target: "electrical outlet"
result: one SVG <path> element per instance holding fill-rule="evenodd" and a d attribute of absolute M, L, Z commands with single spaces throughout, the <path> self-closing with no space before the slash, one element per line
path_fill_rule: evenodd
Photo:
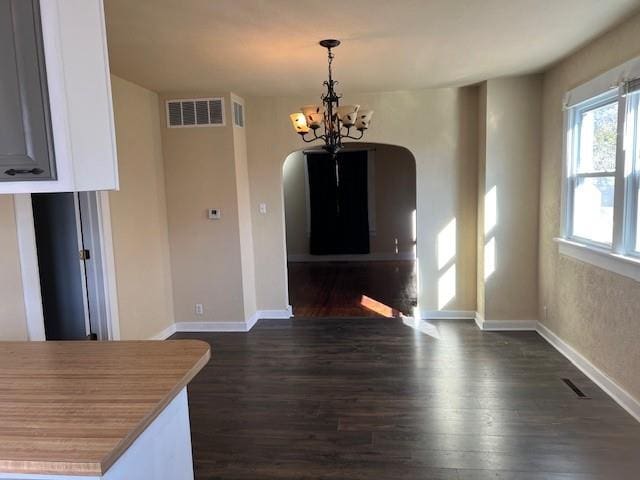
<path fill-rule="evenodd" d="M 204 309 L 203 304 L 195 304 L 195 314 L 198 315 L 203 315 L 204 313 Z"/>
<path fill-rule="evenodd" d="M 267 207 L 266 203 L 260 203 L 259 206 L 259 212 L 262 214 L 266 214 L 267 212 Z"/>
<path fill-rule="evenodd" d="M 221 210 L 216 208 L 211 208 L 207 210 L 208 217 L 209 219 L 216 220 L 221 218 Z"/>

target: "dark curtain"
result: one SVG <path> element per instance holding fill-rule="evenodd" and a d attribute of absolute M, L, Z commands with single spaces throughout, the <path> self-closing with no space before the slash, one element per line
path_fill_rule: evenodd
<path fill-rule="evenodd" d="M 368 214 L 367 167 L 367 151 L 357 151 L 355 152 L 345 152 L 338 154 L 337 163 L 327 154 L 307 154 L 307 160 L 310 194 L 311 235 L 310 240 L 310 253 L 316 255 L 343 254 L 366 254 L 370 252 Z"/>
<path fill-rule="evenodd" d="M 338 213 L 336 172 L 335 163 L 325 154 L 307 154 L 307 163 L 309 183 L 310 207 L 310 253 L 316 255 L 334 254 L 338 248 Z"/>

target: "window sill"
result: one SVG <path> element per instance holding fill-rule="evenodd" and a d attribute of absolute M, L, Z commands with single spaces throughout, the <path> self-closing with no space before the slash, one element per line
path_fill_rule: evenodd
<path fill-rule="evenodd" d="M 558 243 L 559 251 L 561 255 L 567 256 L 609 271 L 622 275 L 640 282 L 640 260 L 632 257 L 614 253 L 606 250 L 572 241 L 561 238 L 554 238 L 554 241 Z"/>

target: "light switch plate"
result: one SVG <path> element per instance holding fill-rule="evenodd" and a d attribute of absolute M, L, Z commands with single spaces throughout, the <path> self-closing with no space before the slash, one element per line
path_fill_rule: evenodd
<path fill-rule="evenodd" d="M 208 209 L 208 218 L 211 219 L 220 219 L 221 217 L 221 210 L 216 208 L 212 208 Z"/>
<path fill-rule="evenodd" d="M 266 203 L 260 203 L 259 206 L 259 212 L 262 214 L 266 214 L 267 212 L 267 207 Z"/>

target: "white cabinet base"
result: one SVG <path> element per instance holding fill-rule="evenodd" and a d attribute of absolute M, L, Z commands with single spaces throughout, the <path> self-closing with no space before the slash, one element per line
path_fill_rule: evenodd
<path fill-rule="evenodd" d="M 103 476 L 75 476 L 53 475 L 11 474 L 0 473 L 0 479 L 7 480 L 163 480 L 194 480 L 192 457 L 191 440 L 186 386 L 137 439 L 130 447 Z"/>

